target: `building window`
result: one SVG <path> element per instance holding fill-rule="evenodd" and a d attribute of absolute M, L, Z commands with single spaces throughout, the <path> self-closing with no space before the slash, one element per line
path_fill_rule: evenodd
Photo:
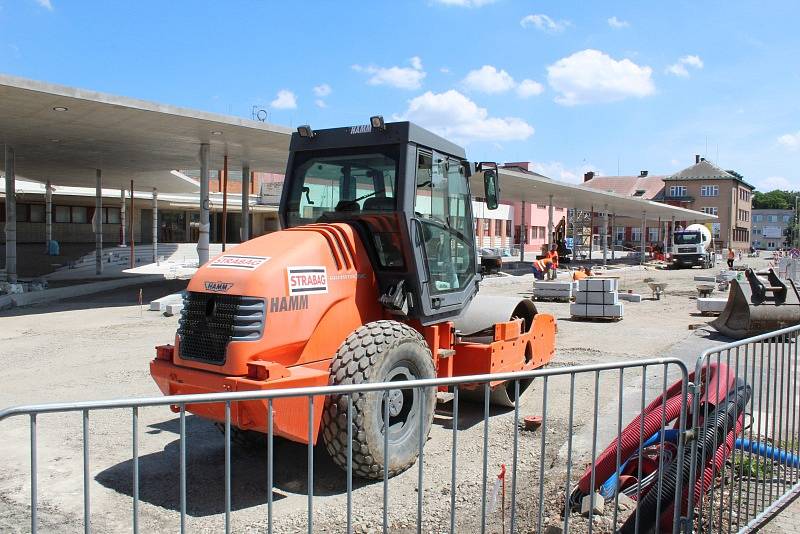
<path fill-rule="evenodd" d="M 119 224 L 121 220 L 120 217 L 120 209 L 118 208 L 108 207 L 110 208 L 103 208 L 103 224 Z"/>
<path fill-rule="evenodd" d="M 631 237 L 632 241 L 636 243 L 640 242 L 642 237 L 641 228 L 639 227 L 634 227 L 632 228 Z"/>
<path fill-rule="evenodd" d="M 718 216 L 718 208 L 716 207 L 702 207 L 701 210 L 704 214 L 705 213 L 716 216 L 717 214 Z"/>
<path fill-rule="evenodd" d="M 18 204 L 16 211 L 16 222 L 27 222 L 28 218 L 28 205 L 24 204 Z"/>
<path fill-rule="evenodd" d="M 687 192 L 686 186 L 670 186 L 670 197 L 685 197 L 686 195 L 686 190 Z"/>
<path fill-rule="evenodd" d="M 495 230 L 494 235 L 499 238 L 502 234 L 502 221 L 500 220 L 495 220 Z"/>
<path fill-rule="evenodd" d="M 30 205 L 30 222 L 35 223 L 41 223 L 45 222 L 45 205 L 36 204 L 34 205 Z"/>
<path fill-rule="evenodd" d="M 55 223 L 68 223 L 71 221 L 70 212 L 70 207 L 66 206 L 55 206 Z"/>
<path fill-rule="evenodd" d="M 621 226 L 617 226 L 616 228 L 615 226 L 615 238 L 617 242 L 619 242 L 624 241 L 625 235 L 625 228 Z"/>
<path fill-rule="evenodd" d="M 659 239 L 659 230 L 660 229 L 652 227 L 648 228 L 648 241 L 651 242 L 657 242 Z"/>
<path fill-rule="evenodd" d="M 777 222 L 778 220 L 778 216 L 776 215 L 768 215 L 768 222 Z"/>
<path fill-rule="evenodd" d="M 506 223 L 506 237 L 511 237 L 511 235 L 513 224 L 511 220 L 507 220 Z"/>
<path fill-rule="evenodd" d="M 705 197 L 714 197 L 719 196 L 719 185 L 702 185 L 700 189 L 700 196 Z"/>
<path fill-rule="evenodd" d="M 756 222 L 762 222 L 763 220 L 763 215 L 758 215 L 758 214 L 753 216 L 753 221 Z"/>
<path fill-rule="evenodd" d="M 71 222 L 76 223 L 85 223 L 89 222 L 88 217 L 88 211 L 87 207 L 77 206 L 72 206 L 71 209 Z"/>
<path fill-rule="evenodd" d="M 792 218 L 792 216 L 790 215 L 784 215 L 783 217 L 783 221 L 786 223 L 790 222 Z"/>

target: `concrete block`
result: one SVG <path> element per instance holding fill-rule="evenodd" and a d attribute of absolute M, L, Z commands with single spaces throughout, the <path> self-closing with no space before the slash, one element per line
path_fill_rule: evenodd
<path fill-rule="evenodd" d="M 717 281 L 715 276 L 703 275 L 697 275 L 695 276 L 694 276 L 693 280 L 699 282 L 711 282 L 713 283 Z"/>
<path fill-rule="evenodd" d="M 638 303 L 642 301 L 642 295 L 638 294 L 628 293 L 619 293 L 618 296 L 620 300 Z"/>
<path fill-rule="evenodd" d="M 178 314 L 182 311 L 183 307 L 183 302 L 179 303 L 173 304 L 168 304 L 164 312 L 164 316 L 172 316 Z"/>
<path fill-rule="evenodd" d="M 726 305 L 728 298 L 697 298 L 697 307 L 700 312 L 705 313 L 721 313 L 724 309 Z"/>
<path fill-rule="evenodd" d="M 624 307 L 622 303 L 620 303 L 613 305 L 589 304 L 583 304 L 573 303 L 570 307 L 570 311 L 571 315 L 581 317 L 597 317 L 618 318 L 623 316 L 624 312 Z"/>
<path fill-rule="evenodd" d="M 594 496 L 590 495 L 584 496 L 581 502 L 581 513 L 583 516 L 587 516 L 591 513 L 598 515 L 603 515 L 605 503 L 604 499 L 600 493 L 596 492 Z"/>
<path fill-rule="evenodd" d="M 566 291 L 572 289 L 572 282 L 568 281 L 536 281 L 534 284 L 534 290 L 561 290 Z"/>
<path fill-rule="evenodd" d="M 569 299 L 573 296 L 571 290 L 560 290 L 538 289 L 534 289 L 533 294 L 534 298 L 546 298 Z"/>
<path fill-rule="evenodd" d="M 579 291 L 605 292 L 618 291 L 618 280 L 611 278 L 604 279 L 598 278 L 586 278 L 578 281 L 578 287 Z"/>
<path fill-rule="evenodd" d="M 182 293 L 176 293 L 174 294 L 170 294 L 155 300 L 151 301 L 149 309 L 151 311 L 164 311 L 169 304 L 174 304 L 182 302 Z"/>
<path fill-rule="evenodd" d="M 618 292 L 602 292 L 580 291 L 576 293 L 576 302 L 582 304 L 614 305 L 618 303 Z"/>

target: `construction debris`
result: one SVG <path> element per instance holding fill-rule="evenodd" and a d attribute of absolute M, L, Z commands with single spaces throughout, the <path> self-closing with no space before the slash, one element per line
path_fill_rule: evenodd
<path fill-rule="evenodd" d="M 182 293 L 173 293 L 154 300 L 150 302 L 149 311 L 165 311 L 169 304 L 176 304 L 182 302 Z"/>

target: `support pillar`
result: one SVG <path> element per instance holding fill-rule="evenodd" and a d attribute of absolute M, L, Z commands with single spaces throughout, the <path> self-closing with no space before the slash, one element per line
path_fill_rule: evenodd
<path fill-rule="evenodd" d="M 152 197 L 152 227 L 153 263 L 158 263 L 158 204 L 157 206 L 158 198 L 157 188 L 153 188 Z"/>
<path fill-rule="evenodd" d="M 578 210 L 577 205 L 573 208 L 572 231 L 573 240 L 572 251 L 572 261 L 578 261 L 578 233 L 577 235 Z"/>
<path fill-rule="evenodd" d="M 244 242 L 250 239 L 249 208 L 250 175 L 250 169 L 249 164 L 245 164 L 242 166 L 241 207 L 241 219 L 240 242 Z"/>
<path fill-rule="evenodd" d="M 672 216 L 671 221 L 671 226 L 669 230 L 669 249 L 671 253 L 674 244 L 675 221 L 675 216 Z M 713 235 L 712 234 L 712 243 L 714 239 Z"/>
<path fill-rule="evenodd" d="M 126 243 L 126 192 L 124 188 L 120 188 L 120 246 L 124 247 Z"/>
<path fill-rule="evenodd" d="M 549 195 L 548 208 L 548 223 L 547 229 L 548 233 L 546 242 L 548 246 L 548 252 L 554 243 L 553 235 L 554 225 L 554 217 L 553 212 L 554 208 L 553 203 L 553 194 Z"/>
<path fill-rule="evenodd" d="M 525 249 L 525 245 L 527 241 L 526 218 L 526 205 L 525 201 L 521 201 L 521 215 L 520 219 L 521 223 L 520 234 L 520 262 L 524 262 Z"/>
<path fill-rule="evenodd" d="M 615 214 L 612 214 L 611 223 L 612 240 L 611 259 L 615 261 L 615 251 L 617 243 L 616 240 L 617 236 L 616 231 L 616 218 Z"/>
<path fill-rule="evenodd" d="M 646 211 L 643 211 L 642 216 L 641 225 L 640 248 L 640 255 L 641 257 L 640 262 L 642 265 L 645 261 L 646 245 Z"/>
<path fill-rule="evenodd" d="M 130 258 L 130 267 L 135 268 L 135 235 L 134 231 L 135 211 L 135 202 L 134 181 L 131 179 L 130 190 L 130 210 L 129 219 L 130 221 L 129 226 Z"/>
<path fill-rule="evenodd" d="M 45 193 L 46 211 L 46 233 L 45 237 L 46 253 L 49 254 L 50 247 L 50 243 L 52 240 L 52 187 L 51 182 L 48 178 L 45 185 L 46 189 Z"/>
<path fill-rule="evenodd" d="M 96 169 L 95 211 L 95 254 L 96 274 L 101 275 L 103 270 L 102 257 L 103 237 L 102 228 L 103 230 L 102 211 L 102 173 L 100 169 Z"/>
<path fill-rule="evenodd" d="M 209 159 L 210 145 L 205 143 L 200 146 L 200 210 L 199 235 L 197 248 L 199 261 L 198 267 L 203 266 L 209 260 L 209 232 L 210 228 L 209 219 Z"/>
<path fill-rule="evenodd" d="M 602 215 L 602 230 L 601 234 L 603 255 L 603 263 L 604 267 L 607 263 L 608 255 L 608 215 L 607 206 L 605 206 Z"/>
<path fill-rule="evenodd" d="M 589 236 L 589 251 L 588 258 L 590 262 L 592 261 L 593 247 L 593 242 L 594 220 L 594 209 L 593 204 L 590 208 L 590 225 L 589 231 L 590 229 Z"/>
<path fill-rule="evenodd" d="M 17 284 L 17 263 L 16 240 L 16 207 L 15 184 L 15 152 L 13 147 L 5 145 L 5 236 L 6 240 L 5 249 L 5 261 L 6 279 L 9 284 Z"/>
<path fill-rule="evenodd" d="M 228 157 L 226 154 L 224 157 L 223 196 L 222 219 L 221 227 L 222 237 L 222 251 L 226 251 L 227 235 L 227 200 L 228 178 Z"/>

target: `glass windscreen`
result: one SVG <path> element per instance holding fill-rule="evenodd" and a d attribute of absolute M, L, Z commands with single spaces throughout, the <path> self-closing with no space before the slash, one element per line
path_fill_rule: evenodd
<path fill-rule="evenodd" d="M 680 245 L 697 244 L 701 242 L 701 237 L 699 232 L 686 232 L 682 233 L 674 233 L 674 242 L 676 245 Z"/>
<path fill-rule="evenodd" d="M 345 150 L 339 149 L 296 153 L 294 160 L 289 197 L 287 205 L 287 215 L 289 226 L 296 226 L 315 222 L 326 213 L 345 212 L 384 212 L 396 210 L 396 194 L 399 153 L 398 146 L 388 146 Z"/>

